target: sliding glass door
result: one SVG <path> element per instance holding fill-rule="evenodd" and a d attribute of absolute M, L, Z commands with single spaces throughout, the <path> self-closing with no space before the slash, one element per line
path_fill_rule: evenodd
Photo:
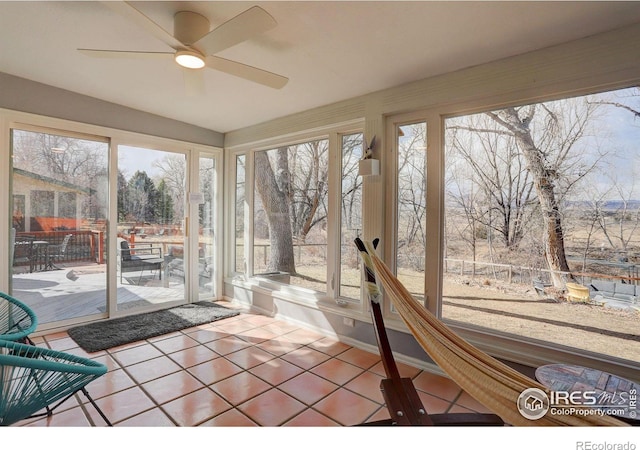
<path fill-rule="evenodd" d="M 41 325 L 66 321 L 105 313 L 107 301 L 107 256 L 106 252 L 108 189 L 108 141 L 97 137 L 56 131 L 42 131 L 25 126 L 11 130 L 11 221 L 9 255 L 11 293 L 33 309 Z"/>
<path fill-rule="evenodd" d="M 10 268 L 8 292 L 30 306 L 35 312 L 42 329 L 55 327 L 217 297 L 221 288 L 216 276 L 220 261 L 218 246 L 221 181 L 217 173 L 222 153 L 208 147 L 194 146 L 158 139 L 137 139 L 138 146 L 126 145 L 120 138 L 105 137 L 22 124 L 10 129 L 11 151 L 9 206 L 13 216 L 5 222 L 10 226 L 9 252 L 6 256 Z"/>
<path fill-rule="evenodd" d="M 198 193 L 195 197 L 197 201 L 198 233 L 198 258 L 197 283 L 198 297 L 202 299 L 208 299 L 216 296 L 215 274 L 218 261 L 218 253 L 216 243 L 218 211 L 217 194 L 219 190 L 218 186 L 219 182 L 216 169 L 218 165 L 216 156 L 201 154 L 198 163 Z"/>
<path fill-rule="evenodd" d="M 186 297 L 186 288 L 188 277 L 186 256 L 185 200 L 187 173 L 187 159 L 186 154 L 147 148 L 118 145 L 117 236 L 117 310 L 122 311 L 149 307 L 170 302 L 183 302 Z"/>

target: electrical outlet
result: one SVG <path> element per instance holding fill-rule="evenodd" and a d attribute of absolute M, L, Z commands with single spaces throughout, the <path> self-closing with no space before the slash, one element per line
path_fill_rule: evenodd
<path fill-rule="evenodd" d="M 353 318 L 345 317 L 344 316 L 343 321 L 344 325 L 351 327 L 355 327 L 355 321 Z"/>

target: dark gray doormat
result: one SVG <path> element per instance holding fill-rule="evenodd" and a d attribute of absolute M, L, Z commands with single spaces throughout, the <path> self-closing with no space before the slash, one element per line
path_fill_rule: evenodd
<path fill-rule="evenodd" d="M 141 340 L 150 338 L 164 334 L 238 315 L 238 311 L 207 301 L 202 301 L 168 309 L 133 315 L 75 327 L 69 329 L 68 334 L 81 348 L 88 352 L 94 352 Z"/>

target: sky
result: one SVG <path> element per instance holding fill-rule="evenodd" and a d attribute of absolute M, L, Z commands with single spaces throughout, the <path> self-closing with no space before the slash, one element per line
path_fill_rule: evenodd
<path fill-rule="evenodd" d="M 176 154 L 173 153 L 157 150 L 121 145 L 118 148 L 118 163 L 121 170 L 127 178 L 133 175 L 137 170 L 145 171 L 150 178 L 159 174 L 159 170 L 153 164 L 160 161 L 166 156 Z"/>

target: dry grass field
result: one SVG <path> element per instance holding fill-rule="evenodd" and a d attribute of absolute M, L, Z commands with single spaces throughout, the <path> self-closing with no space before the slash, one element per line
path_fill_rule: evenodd
<path fill-rule="evenodd" d="M 554 343 L 634 361 L 640 363 L 640 313 L 636 310 L 623 310 L 588 304 L 572 303 L 538 296 L 531 288 L 514 286 L 484 285 L 483 283 L 457 279 L 447 279 L 444 286 L 443 317 L 447 319 L 490 329 L 522 337 Z"/>
<path fill-rule="evenodd" d="M 571 303 L 537 295 L 532 287 L 513 283 L 489 282 L 485 279 L 471 279 L 447 274 L 445 278 L 443 289 L 443 318 L 453 321 L 485 328 L 520 337 L 563 345 L 634 361 L 640 363 L 640 313 L 636 310 L 622 310 L 588 304 Z M 324 289 L 323 284 L 308 281 L 324 275 L 323 267 L 298 267 L 304 278 L 292 277 L 292 283 L 319 290 Z M 403 272 L 401 279 L 410 292 L 420 293 L 423 280 L 421 273 Z M 343 283 L 353 284 L 360 278 L 357 271 L 343 271 Z"/>

